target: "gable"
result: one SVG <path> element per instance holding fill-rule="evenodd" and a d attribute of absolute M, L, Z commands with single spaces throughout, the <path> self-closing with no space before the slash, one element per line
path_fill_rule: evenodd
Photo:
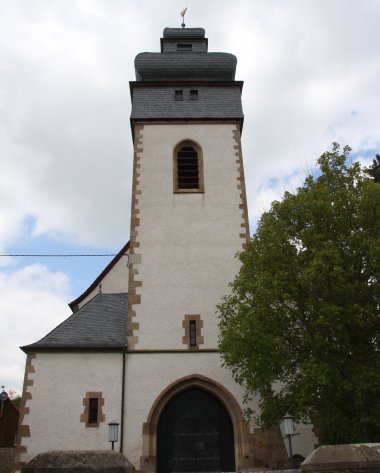
<path fill-rule="evenodd" d="M 99 292 L 99 287 L 101 287 L 101 292 L 105 294 L 126 293 L 128 292 L 128 283 L 129 271 L 128 267 L 130 242 L 128 241 L 119 252 L 86 290 L 76 299 L 69 303 L 69 306 L 73 312 L 75 312 L 96 296 Z"/>

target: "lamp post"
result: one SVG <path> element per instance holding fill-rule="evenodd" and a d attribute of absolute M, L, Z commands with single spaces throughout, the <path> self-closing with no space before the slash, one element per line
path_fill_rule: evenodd
<path fill-rule="evenodd" d="M 0 417 L 3 417 L 4 411 L 4 405 L 8 398 L 8 394 L 5 391 L 5 386 L 2 386 L 3 391 L 1 392 L 0 396 L 1 406 L 0 413 Z"/>
<path fill-rule="evenodd" d="M 118 441 L 118 429 L 119 423 L 115 421 L 111 421 L 108 425 L 109 426 L 108 437 L 108 441 L 112 443 L 112 450 L 114 450 L 114 443 Z"/>
<path fill-rule="evenodd" d="M 295 435 L 293 418 L 290 414 L 286 414 L 283 418 L 283 422 L 285 437 L 289 438 L 288 439 L 289 445 L 289 462 L 292 469 L 293 467 L 293 459 L 292 448 L 292 444 L 291 437 Z"/>

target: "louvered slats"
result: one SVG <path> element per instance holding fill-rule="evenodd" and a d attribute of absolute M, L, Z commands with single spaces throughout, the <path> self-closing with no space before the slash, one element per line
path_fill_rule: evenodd
<path fill-rule="evenodd" d="M 177 160 L 177 168 L 178 176 L 177 181 L 178 189 L 184 190 L 189 189 L 199 189 L 199 171 L 198 158 L 196 150 L 192 147 L 183 147 L 178 151 Z"/>

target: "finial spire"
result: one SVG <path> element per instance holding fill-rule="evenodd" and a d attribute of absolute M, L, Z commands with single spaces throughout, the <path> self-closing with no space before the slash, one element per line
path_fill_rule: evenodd
<path fill-rule="evenodd" d="M 181 27 L 184 28 L 186 26 L 184 22 L 184 18 L 187 10 L 187 7 L 186 7 L 180 12 L 182 13 L 180 13 L 183 20 L 182 21 Z"/>

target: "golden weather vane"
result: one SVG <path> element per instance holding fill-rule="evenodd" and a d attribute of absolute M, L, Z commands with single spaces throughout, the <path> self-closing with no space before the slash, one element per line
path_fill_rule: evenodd
<path fill-rule="evenodd" d="M 186 26 L 184 22 L 184 18 L 187 10 L 187 7 L 185 7 L 180 13 L 180 14 L 182 18 L 182 23 L 181 25 L 183 29 Z"/>

